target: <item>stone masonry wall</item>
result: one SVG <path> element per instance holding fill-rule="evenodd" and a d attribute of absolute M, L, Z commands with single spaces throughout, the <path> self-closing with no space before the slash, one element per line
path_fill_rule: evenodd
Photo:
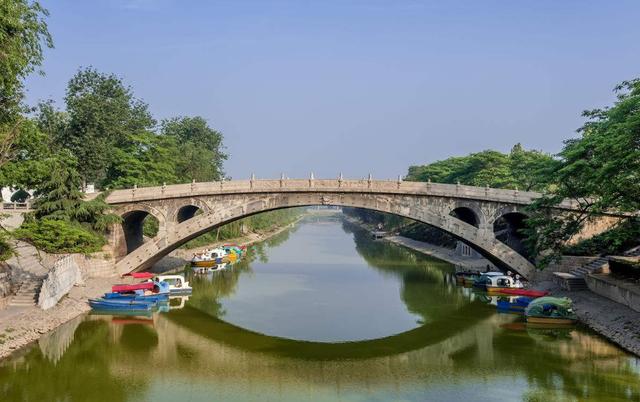
<path fill-rule="evenodd" d="M 72 255 L 68 255 L 57 261 L 49 272 L 46 278 L 43 282 L 39 297 L 38 303 L 39 307 L 45 310 L 55 306 L 59 300 L 71 290 L 74 285 L 83 282 L 82 274 L 79 266 Z"/>
<path fill-rule="evenodd" d="M 556 262 L 550 264 L 542 270 L 537 270 L 531 280 L 535 282 L 547 281 L 551 281 L 554 279 L 553 272 L 568 272 L 581 266 L 589 263 L 597 259 L 599 257 L 571 256 L 563 256 L 560 261 Z"/>
<path fill-rule="evenodd" d="M 587 275 L 585 279 L 588 287 L 592 292 L 610 299 L 616 302 L 627 306 L 636 311 L 640 312 L 640 286 L 623 281 L 617 280 L 606 274 L 590 274 L 592 275 Z"/>
<path fill-rule="evenodd" d="M 38 304 L 42 309 L 47 309 L 52 307 L 76 285 L 84 283 L 85 279 L 111 277 L 116 275 L 114 259 L 109 258 L 105 259 L 103 255 L 95 255 L 69 254 L 57 260 L 43 282 L 39 297 Z"/>

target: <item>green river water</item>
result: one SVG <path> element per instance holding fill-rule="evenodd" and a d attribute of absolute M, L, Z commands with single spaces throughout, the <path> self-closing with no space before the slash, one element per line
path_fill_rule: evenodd
<path fill-rule="evenodd" d="M 497 313 L 491 299 L 480 293 L 456 286 L 452 276 L 455 267 L 394 245 L 370 239 L 366 233 L 339 218 L 306 218 L 293 229 L 255 246 L 241 262 L 222 271 L 200 276 L 189 275 L 194 291 L 188 300 L 172 299 L 172 310 L 147 317 L 82 316 L 0 363 L 0 402 L 25 401 L 491 401 L 607 401 L 640 400 L 640 361 L 585 329 L 527 329 L 519 316 Z"/>

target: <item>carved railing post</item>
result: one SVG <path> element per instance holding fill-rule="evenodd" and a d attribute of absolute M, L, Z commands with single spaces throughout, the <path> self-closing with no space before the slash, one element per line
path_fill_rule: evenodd
<path fill-rule="evenodd" d="M 283 188 L 284 186 L 285 174 L 283 173 L 281 173 L 280 184 L 280 188 Z"/>
<path fill-rule="evenodd" d="M 369 173 L 367 181 L 367 188 L 370 189 L 372 184 L 372 175 L 373 174 Z"/>
<path fill-rule="evenodd" d="M 338 178 L 338 187 L 341 188 L 343 183 L 343 175 L 341 171 Z"/>
<path fill-rule="evenodd" d="M 397 184 L 397 188 L 400 189 L 402 182 L 402 175 L 398 175 Z"/>
<path fill-rule="evenodd" d="M 312 171 L 310 174 L 309 182 L 309 186 L 310 188 L 314 186 L 314 174 Z"/>
<path fill-rule="evenodd" d="M 250 183 L 250 189 L 253 189 L 254 188 L 255 174 L 253 173 L 251 174 Z"/>

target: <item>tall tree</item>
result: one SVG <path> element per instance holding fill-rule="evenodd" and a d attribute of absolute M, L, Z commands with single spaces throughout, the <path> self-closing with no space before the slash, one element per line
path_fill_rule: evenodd
<path fill-rule="evenodd" d="M 131 136 L 151 129 L 155 124 L 146 104 L 134 97 L 130 88 L 124 85 L 120 78 L 112 74 L 103 74 L 92 68 L 79 70 L 69 82 L 65 99 L 69 121 L 65 129 L 60 131 L 57 140 L 63 147 L 68 149 L 77 157 L 79 173 L 84 181 L 100 183 L 105 181 L 107 169 L 112 161 L 113 149 L 127 142 Z"/>
<path fill-rule="evenodd" d="M 24 94 L 23 79 L 43 63 L 43 47 L 54 47 L 44 19 L 49 13 L 37 2 L 31 3 L 25 0 L 2 0 L 0 4 L 0 166 L 14 156 L 14 150 L 13 143 L 20 133 L 22 105 Z"/>
<path fill-rule="evenodd" d="M 85 224 L 94 230 L 105 231 L 112 224 L 120 221 L 119 217 L 106 213 L 110 207 L 104 200 L 105 193 L 91 201 L 84 201 L 84 195 L 81 191 L 81 178 L 77 171 L 77 160 L 66 151 L 51 157 L 49 164 L 51 168 L 46 178 L 36 186 L 34 211 L 28 220 L 58 220 Z"/>
<path fill-rule="evenodd" d="M 533 215 L 529 222 L 529 247 L 535 254 L 546 254 L 545 261 L 558 257 L 569 239 L 579 232 L 586 222 L 593 216 L 608 210 L 613 210 L 634 213 L 640 209 L 640 79 L 623 82 L 615 88 L 617 99 L 611 107 L 586 111 L 582 114 L 588 120 L 578 131 L 582 137 L 566 141 L 563 150 L 559 153 L 560 160 L 553 172 L 557 185 L 554 192 L 536 202 L 531 208 Z M 571 214 L 554 214 L 549 211 L 565 198 L 574 199 L 580 206 L 580 212 Z M 623 236 L 634 231 L 630 230 L 617 231 Z M 609 242 L 622 244 L 618 239 Z"/>
<path fill-rule="evenodd" d="M 151 186 L 166 183 L 176 183 L 180 181 L 176 175 L 176 160 L 180 158 L 180 152 L 174 138 L 144 131 L 138 134 L 130 136 L 126 142 L 113 149 L 112 162 L 107 171 L 106 179 L 104 184 L 110 188 L 126 188 L 134 185 L 143 186 Z"/>
<path fill-rule="evenodd" d="M 181 117 L 163 121 L 161 134 L 174 138 L 179 148 L 179 153 L 177 157 L 176 176 L 183 181 L 195 180 L 200 181 L 220 180 L 224 174 L 222 167 L 227 157 L 223 147 L 223 137 L 221 133 L 209 127 L 204 118 L 197 116 L 195 117 Z"/>

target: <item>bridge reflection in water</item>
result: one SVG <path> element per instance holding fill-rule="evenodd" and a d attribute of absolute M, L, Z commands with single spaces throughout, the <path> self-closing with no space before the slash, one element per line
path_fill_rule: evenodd
<path fill-rule="evenodd" d="M 0 366 L 0 399 L 4 401 L 41 400 L 123 401 L 140 400 L 182 400 L 188 396 L 195 400 L 335 400 L 390 399 L 423 400 L 429 397 L 445 400 L 486 400 L 527 398 L 545 400 L 577 399 L 602 400 L 638 400 L 640 372 L 637 361 L 601 339 L 579 329 L 557 330 L 535 330 L 519 325 L 515 316 L 497 314 L 472 293 L 455 287 L 446 274 L 450 267 L 426 263 L 425 259 L 404 249 L 372 241 L 355 233 L 356 249 L 379 273 L 398 276 L 402 279 L 401 297 L 408 309 L 422 317 L 421 324 L 410 330 L 377 339 L 337 343 L 311 342 L 266 335 L 233 324 L 225 318 L 225 307 L 219 300 L 235 291 L 242 276 L 251 272 L 252 262 L 248 261 L 214 278 L 194 278 L 195 293 L 186 308 L 155 316 L 149 321 L 119 321 L 105 316 L 90 316 L 82 322 L 72 322 L 24 353 Z M 253 258 L 265 258 L 268 254 L 258 248 Z M 274 245 L 287 237 L 273 240 Z"/>

